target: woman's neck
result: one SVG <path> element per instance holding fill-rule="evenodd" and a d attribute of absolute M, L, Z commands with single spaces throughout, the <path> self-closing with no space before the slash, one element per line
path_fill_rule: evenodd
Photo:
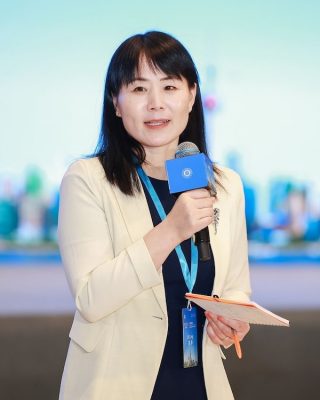
<path fill-rule="evenodd" d="M 177 144 L 175 146 L 155 148 L 145 148 L 146 155 L 146 159 L 143 164 L 143 168 L 148 176 L 158 179 L 165 180 L 167 179 L 167 175 L 165 165 L 166 160 L 174 158 L 175 153 Z"/>

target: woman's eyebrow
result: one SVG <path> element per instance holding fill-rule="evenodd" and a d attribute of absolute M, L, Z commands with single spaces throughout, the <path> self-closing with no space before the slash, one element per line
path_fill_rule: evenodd
<path fill-rule="evenodd" d="M 174 75 L 169 75 L 161 79 L 161 81 L 168 80 L 181 80 L 181 77 Z"/>
<path fill-rule="evenodd" d="M 130 83 L 136 82 L 137 81 L 141 81 L 145 82 L 149 80 L 147 79 L 142 77 L 136 76 L 138 77 L 133 78 L 131 82 Z"/>
<path fill-rule="evenodd" d="M 180 79 L 178 80 L 182 79 L 177 76 L 172 75 L 168 75 L 160 79 L 160 81 L 164 81 L 171 80 Z M 137 76 L 130 82 L 131 84 L 137 81 L 146 82 L 150 81 L 149 79 L 139 76 Z"/>

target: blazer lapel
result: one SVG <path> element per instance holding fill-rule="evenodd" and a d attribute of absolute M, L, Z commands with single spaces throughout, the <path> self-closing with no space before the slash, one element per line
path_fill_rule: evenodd
<path fill-rule="evenodd" d="M 230 225 L 228 215 L 225 209 L 224 205 L 221 200 L 217 200 L 214 205 L 214 208 L 218 210 L 219 216 L 219 220 L 214 224 L 209 225 L 209 231 L 210 241 L 212 252 L 214 256 L 215 268 L 215 277 L 213 290 L 212 294 L 221 295 L 223 286 L 227 271 L 228 267 L 230 254 L 229 255 Z"/>
<path fill-rule="evenodd" d="M 134 242 L 140 239 L 149 231 L 153 228 L 153 224 L 144 192 L 140 183 L 141 192 L 133 196 L 124 195 L 118 188 L 114 188 L 114 192 L 126 225 L 131 241 Z M 152 288 L 154 294 L 164 314 L 167 315 L 167 311 L 165 293 L 162 274 L 161 272 L 162 284 Z"/>

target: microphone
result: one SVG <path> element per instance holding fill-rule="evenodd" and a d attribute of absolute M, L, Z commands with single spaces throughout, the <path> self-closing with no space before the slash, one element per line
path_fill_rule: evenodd
<path fill-rule="evenodd" d="M 216 190 L 214 182 L 214 173 L 211 161 L 205 154 L 201 153 L 196 145 L 191 142 L 182 142 L 177 148 L 174 159 L 166 161 L 166 168 L 168 177 L 168 181 L 170 193 L 178 195 L 183 192 L 194 189 L 205 188 L 209 189 L 212 195 L 216 196 Z M 195 234 L 195 244 L 197 245 L 201 262 L 202 261 L 206 261 L 211 259 L 209 231 L 208 226 Z"/>

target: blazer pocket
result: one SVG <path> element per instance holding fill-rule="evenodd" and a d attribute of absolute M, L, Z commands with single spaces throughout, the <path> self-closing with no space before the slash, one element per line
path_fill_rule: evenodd
<path fill-rule="evenodd" d="M 87 352 L 92 352 L 95 348 L 106 329 L 112 322 L 109 317 L 103 319 L 93 323 L 89 322 L 82 317 L 80 313 L 76 311 L 72 326 L 69 335 L 70 339 L 71 339 Z"/>

